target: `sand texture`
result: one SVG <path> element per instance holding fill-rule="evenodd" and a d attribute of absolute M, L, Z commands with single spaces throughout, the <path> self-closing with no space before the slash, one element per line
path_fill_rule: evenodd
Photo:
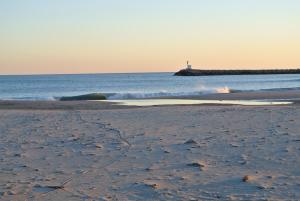
<path fill-rule="evenodd" d="M 300 108 L 298 104 L 289 106 L 248 106 L 179 106 L 90 110 L 22 110 L 18 109 L 0 110 L 0 200 L 73 200 L 208 200 L 300 200 Z"/>

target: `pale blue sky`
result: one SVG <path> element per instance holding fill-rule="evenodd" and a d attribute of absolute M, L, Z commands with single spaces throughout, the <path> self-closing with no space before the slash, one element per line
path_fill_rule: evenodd
<path fill-rule="evenodd" d="M 300 1 L 293 0 L 150 0 L 27 0 L 1 0 L 0 5 L 0 74 L 11 73 L 63 73 L 96 72 L 169 71 L 171 71 L 181 65 L 188 58 L 197 66 L 230 68 L 243 67 L 286 67 L 300 65 L 297 53 L 300 49 Z"/>

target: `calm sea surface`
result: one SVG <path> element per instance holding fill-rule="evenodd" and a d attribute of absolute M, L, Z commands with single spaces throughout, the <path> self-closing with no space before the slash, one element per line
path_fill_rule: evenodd
<path fill-rule="evenodd" d="M 129 73 L 127 74 L 92 74 L 70 75 L 40 75 L 0 76 L 0 99 L 10 100 L 10 99 L 33 100 L 53 100 L 62 96 L 68 96 L 79 95 L 97 92 L 108 94 L 110 99 L 146 98 L 169 96 L 192 95 L 196 95 L 208 93 L 222 93 L 228 91 L 228 89 L 245 91 L 254 90 L 279 89 L 286 90 L 290 88 L 300 88 L 300 75 L 245 75 L 223 76 L 186 77 L 181 77 L 173 76 L 172 73 Z"/>

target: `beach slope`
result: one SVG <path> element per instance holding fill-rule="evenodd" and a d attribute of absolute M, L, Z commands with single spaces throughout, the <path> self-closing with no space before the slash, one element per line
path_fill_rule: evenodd
<path fill-rule="evenodd" d="M 300 196 L 299 186 L 300 140 L 300 128 L 297 122 L 300 118 L 300 105 L 280 106 L 176 106 L 136 108 L 121 107 L 113 108 L 109 107 L 87 110 L 81 104 L 81 109 L 68 109 L 58 108 L 54 110 L 44 109 L 0 109 L 0 159 L 1 163 L 0 180 L 0 200 L 172 200 L 297 200 Z"/>

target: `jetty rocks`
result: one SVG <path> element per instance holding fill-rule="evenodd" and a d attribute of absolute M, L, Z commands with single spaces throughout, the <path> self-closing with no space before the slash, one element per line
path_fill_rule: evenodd
<path fill-rule="evenodd" d="M 251 75 L 270 74 L 300 74 L 300 69 L 275 69 L 255 70 L 208 70 L 190 69 L 183 69 L 173 74 L 176 76 L 203 76 L 222 75 Z"/>

